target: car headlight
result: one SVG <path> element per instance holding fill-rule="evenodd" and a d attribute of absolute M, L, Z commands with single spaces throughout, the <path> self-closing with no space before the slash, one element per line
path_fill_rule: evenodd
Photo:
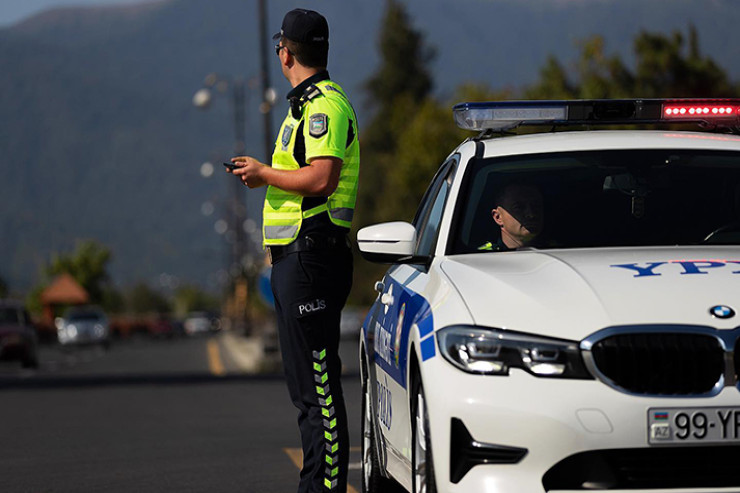
<path fill-rule="evenodd" d="M 459 325 L 447 327 L 437 331 L 437 338 L 440 351 L 446 360 L 462 370 L 471 373 L 491 375 L 509 375 L 509 368 L 520 368 L 535 376 L 542 377 L 593 379 L 583 362 L 577 342 L 548 338 L 503 330 L 476 326 Z"/>
<path fill-rule="evenodd" d="M 95 324 L 94 328 L 94 332 L 97 338 L 98 337 L 102 337 L 105 333 L 105 328 L 100 324 Z"/>
<path fill-rule="evenodd" d="M 74 338 L 77 336 L 78 332 L 76 326 L 72 324 L 70 324 L 66 326 L 66 332 L 68 337 L 70 338 Z"/>

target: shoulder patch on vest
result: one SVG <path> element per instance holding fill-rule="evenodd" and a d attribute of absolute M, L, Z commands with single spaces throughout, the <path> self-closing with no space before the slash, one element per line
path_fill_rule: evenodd
<path fill-rule="evenodd" d="M 323 113 L 315 113 L 309 117 L 309 133 L 313 138 L 318 138 L 326 134 L 328 130 L 328 116 Z"/>
<path fill-rule="evenodd" d="M 291 125 L 286 125 L 283 130 L 281 137 L 281 143 L 283 152 L 284 151 L 286 151 L 292 135 L 293 130 L 293 126 Z"/>

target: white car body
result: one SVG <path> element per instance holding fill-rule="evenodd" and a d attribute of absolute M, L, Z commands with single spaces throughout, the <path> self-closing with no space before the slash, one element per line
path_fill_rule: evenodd
<path fill-rule="evenodd" d="M 736 455 L 740 442 L 733 439 L 719 443 L 681 442 L 674 435 L 685 431 L 671 428 L 671 440 L 649 439 L 666 430 L 662 410 L 707 408 L 707 414 L 717 413 L 715 408 L 740 409 L 732 352 L 740 323 L 738 318 L 717 318 L 708 311 L 715 306 L 740 308 L 740 246 L 715 244 L 528 249 L 514 251 L 450 254 L 449 236 L 456 230 L 455 207 L 467 192 L 463 179 L 474 161 L 515 156 L 590 151 L 711 151 L 732 154 L 740 166 L 740 137 L 734 135 L 670 131 L 582 131 L 467 140 L 452 153 L 440 173 L 448 166 L 447 195 L 427 262 L 417 265 L 402 257 L 418 251 L 424 224 L 390 223 L 368 227 L 358 232 L 358 242 L 364 254 L 379 254 L 396 262 L 377 286 L 378 298 L 364 322 L 359 346 L 371 415 L 372 439 L 382 474 L 413 492 L 414 460 L 414 371 L 423 388 L 433 460 L 434 482 L 437 492 L 516 493 L 589 490 L 671 492 L 740 491 L 740 484 L 713 484 L 711 470 L 707 484 L 675 485 L 675 478 L 664 478 L 650 462 L 645 467 L 650 479 L 634 480 L 642 472 L 589 472 L 602 453 L 607 470 L 616 468 L 631 456 L 672 462 L 675 468 L 694 455 L 722 445 Z M 599 370 L 590 351 L 596 342 L 610 337 L 615 326 L 617 333 L 633 334 L 696 331 L 724 345 L 725 369 L 711 391 L 672 396 L 633 392 L 620 386 Z M 460 369 L 441 353 L 440 329 L 460 325 L 495 329 L 575 342 L 590 378 L 545 378 L 513 366 L 506 375 L 473 374 Z M 482 463 L 466 458 L 471 449 L 481 451 Z M 715 433 L 699 422 L 690 433 Z M 497 462 L 492 451 L 500 451 L 509 463 Z M 582 480 L 571 480 L 574 471 L 585 469 Z M 460 420 L 471 437 L 467 437 L 455 420 Z M 729 433 L 740 435 L 733 423 Z M 561 462 L 575 456 L 570 466 Z"/>
<path fill-rule="evenodd" d="M 71 308 L 64 317 L 56 320 L 58 342 L 64 346 L 91 344 L 102 344 L 107 346 L 110 342 L 111 334 L 109 319 L 101 309 L 93 307 L 89 308 Z"/>

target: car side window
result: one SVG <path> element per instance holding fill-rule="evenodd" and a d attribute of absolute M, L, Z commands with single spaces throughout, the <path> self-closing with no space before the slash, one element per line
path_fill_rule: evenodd
<path fill-rule="evenodd" d="M 429 189 L 423 205 L 415 223 L 418 238 L 419 238 L 416 250 L 416 255 L 423 256 L 427 256 L 431 255 L 437 240 L 439 228 L 444 210 L 445 203 L 450 190 L 456 167 L 457 156 L 443 165 L 438 174 L 433 181 Z"/>

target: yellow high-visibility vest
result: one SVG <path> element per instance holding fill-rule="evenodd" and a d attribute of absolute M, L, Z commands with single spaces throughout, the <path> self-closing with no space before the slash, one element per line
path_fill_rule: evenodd
<path fill-rule="evenodd" d="M 272 159 L 272 168 L 296 171 L 300 166 L 294 155 L 297 133 L 302 131 L 306 150 L 305 156 L 306 162 L 318 157 L 335 157 L 343 160 L 338 187 L 328 198 L 326 203 L 308 210 L 302 210 L 303 196 L 272 186 L 268 187 L 263 210 L 263 242 L 264 246 L 287 245 L 297 238 L 303 219 L 326 212 L 334 225 L 350 228 L 357 196 L 360 156 L 357 119 L 349 100 L 340 86 L 333 81 L 326 80 L 310 85 L 303 95 L 305 102 L 302 106 L 300 118 L 295 119 L 290 109 L 279 130 Z"/>

